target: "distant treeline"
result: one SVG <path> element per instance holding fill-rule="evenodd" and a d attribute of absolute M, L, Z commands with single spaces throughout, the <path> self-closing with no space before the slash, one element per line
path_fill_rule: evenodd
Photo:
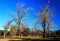
<path fill-rule="evenodd" d="M 24 31 L 21 31 L 20 36 L 25 36 L 32 35 L 37 36 L 35 35 L 42 36 L 43 32 L 39 30 L 36 30 L 36 32 L 34 31 L 30 31 L 30 29 L 29 28 L 25 28 Z M 56 30 L 58 31 L 50 31 L 50 32 L 49 36 L 48 35 L 46 32 L 46 37 L 54 37 L 60 37 L 60 30 Z M 12 36 L 16 34 L 17 37 L 18 35 L 17 31 L 16 33 L 14 32 L 12 33 L 11 31 L 7 31 L 6 36 Z M 4 36 L 4 30 L 0 30 L 0 36 Z"/>

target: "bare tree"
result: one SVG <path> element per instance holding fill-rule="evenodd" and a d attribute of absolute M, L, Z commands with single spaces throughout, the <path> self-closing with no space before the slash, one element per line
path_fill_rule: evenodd
<path fill-rule="evenodd" d="M 4 38 L 5 38 L 8 31 L 10 25 L 12 21 L 8 21 L 6 25 L 2 27 L 4 27 Z"/>
<path fill-rule="evenodd" d="M 48 5 L 50 1 L 51 0 L 49 0 L 47 5 L 46 6 L 42 8 L 42 11 L 40 15 L 40 13 L 36 15 L 38 16 L 40 20 L 39 20 L 42 25 L 43 29 L 43 37 L 45 40 L 46 36 L 46 29 L 49 33 L 49 31 L 48 31 L 50 26 L 53 26 L 51 24 L 51 20 L 53 19 L 51 19 L 53 15 L 49 8 L 48 9 Z M 49 11 L 46 11 L 47 10 Z M 48 29 L 47 30 L 47 28 L 48 28 Z"/>
<path fill-rule="evenodd" d="M 35 30 L 33 31 L 35 36 L 36 36 L 37 28 L 38 27 L 36 27 L 38 23 L 37 20 L 35 20 L 33 25 L 34 25 L 33 29 Z"/>
<path fill-rule="evenodd" d="M 22 18 L 25 16 L 28 11 L 28 10 L 32 10 L 32 8 L 26 8 L 21 15 L 22 7 L 23 9 L 24 4 L 18 4 L 16 5 L 17 9 L 17 17 L 13 17 L 15 16 L 10 14 L 13 18 L 14 20 L 15 18 L 14 22 L 15 21 L 18 27 L 17 32 L 18 30 L 18 34 L 20 34 L 19 30 L 21 23 Z"/>

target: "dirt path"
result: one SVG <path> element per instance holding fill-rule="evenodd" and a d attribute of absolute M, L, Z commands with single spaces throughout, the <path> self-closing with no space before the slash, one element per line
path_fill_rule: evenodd
<path fill-rule="evenodd" d="M 0 39 L 0 41 L 8 41 L 8 39 Z"/>
<path fill-rule="evenodd" d="M 21 39 L 0 39 L 0 41 L 4 41 L 15 40 L 23 40 Z"/>

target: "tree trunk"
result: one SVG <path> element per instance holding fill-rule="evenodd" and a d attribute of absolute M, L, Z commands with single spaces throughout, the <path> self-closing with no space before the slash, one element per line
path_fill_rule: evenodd
<path fill-rule="evenodd" d="M 48 37 L 49 35 L 49 27 L 47 28 L 48 30 Z"/>
<path fill-rule="evenodd" d="M 4 31 L 4 39 L 6 37 L 6 33 Z"/>
<path fill-rule="evenodd" d="M 48 24 L 48 28 L 47 26 L 48 32 L 48 37 L 50 33 L 49 32 L 49 22 Z"/>
<path fill-rule="evenodd" d="M 46 30 L 45 29 L 46 25 L 44 21 L 43 26 L 43 36 L 44 40 L 46 37 Z"/>

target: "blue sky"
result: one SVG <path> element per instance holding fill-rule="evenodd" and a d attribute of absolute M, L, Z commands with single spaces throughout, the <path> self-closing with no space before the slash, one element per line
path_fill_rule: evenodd
<path fill-rule="evenodd" d="M 37 13 L 41 11 L 41 8 L 39 8 L 47 4 L 48 1 L 46 0 L 0 0 L 0 28 L 2 31 L 3 27 L 1 27 L 5 24 L 6 24 L 7 21 L 12 19 L 12 16 L 11 18 L 8 12 L 10 11 L 13 12 L 17 13 L 16 12 L 16 4 L 19 3 L 24 3 L 25 4 L 24 9 L 28 7 L 34 8 L 33 9 L 33 11 L 31 11 L 31 10 L 26 13 L 30 15 L 26 15 L 29 19 L 29 20 L 25 22 L 29 25 L 29 28 L 33 28 L 32 27 L 35 17 L 35 13 Z M 56 25 L 56 27 L 51 29 L 52 30 L 59 30 L 60 28 L 60 0 L 51 0 L 50 4 L 49 5 L 49 6 L 53 11 L 55 15 L 54 19 L 53 20 L 53 21 Z M 14 13 L 14 15 L 15 15 L 15 14 Z"/>

